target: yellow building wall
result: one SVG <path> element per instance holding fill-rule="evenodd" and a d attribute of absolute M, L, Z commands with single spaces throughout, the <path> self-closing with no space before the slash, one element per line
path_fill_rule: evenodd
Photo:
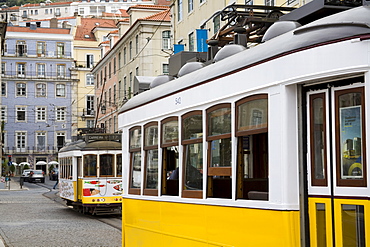
<path fill-rule="evenodd" d="M 130 246 L 174 246 L 178 247 L 199 246 L 273 246 L 296 247 L 300 245 L 299 226 L 299 211 L 282 211 L 241 208 L 166 202 L 129 199 L 124 199 L 123 204 L 123 214 L 122 218 L 123 224 L 122 232 L 123 246 L 127 247 Z"/>

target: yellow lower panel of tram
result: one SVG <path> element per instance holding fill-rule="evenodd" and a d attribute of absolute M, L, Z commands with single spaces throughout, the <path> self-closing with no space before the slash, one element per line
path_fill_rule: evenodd
<path fill-rule="evenodd" d="M 343 247 L 348 246 L 370 246 L 370 202 L 366 199 L 362 200 L 346 199 L 334 199 L 334 213 L 332 209 L 332 202 L 330 198 L 309 198 L 309 208 L 311 247 L 329 247 L 334 246 L 333 241 L 333 231 L 335 231 L 335 246 Z M 333 227 L 333 216 L 334 218 L 334 230 Z"/>
<path fill-rule="evenodd" d="M 299 215 L 299 211 L 280 211 L 242 208 L 204 205 L 127 199 L 123 199 L 122 225 L 123 224 L 122 235 L 123 247 L 140 246 L 148 246 L 152 247 L 157 246 L 195 247 L 214 246 L 267 246 L 269 247 L 274 246 L 295 247 L 300 246 Z"/>

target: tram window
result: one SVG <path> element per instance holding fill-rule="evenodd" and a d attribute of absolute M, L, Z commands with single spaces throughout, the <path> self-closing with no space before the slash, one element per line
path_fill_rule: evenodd
<path fill-rule="evenodd" d="M 116 175 L 117 177 L 121 177 L 122 175 L 122 154 L 117 154 L 116 157 Z"/>
<path fill-rule="evenodd" d="M 130 163 L 130 178 L 129 193 L 132 194 L 140 194 L 141 184 L 142 184 L 141 179 L 142 172 L 141 167 L 141 126 L 136 126 L 138 127 L 134 127 L 129 130 L 129 141 Z"/>
<path fill-rule="evenodd" d="M 237 166 L 237 198 L 241 199 L 258 200 L 268 200 L 268 102 L 267 95 L 263 94 L 248 97 L 241 100 L 236 103 L 236 136 L 238 137 Z"/>
<path fill-rule="evenodd" d="M 162 152 L 162 192 L 161 190 L 162 195 L 168 195 L 179 196 L 179 166 L 178 143 L 178 121 L 177 117 L 171 117 L 162 121 L 162 128 L 161 126 L 162 134 L 161 142 Z"/>
<path fill-rule="evenodd" d="M 365 247 L 365 241 L 366 243 L 365 234 L 365 226 L 364 205 L 342 205 L 342 234 L 343 246 L 350 246 Z"/>
<path fill-rule="evenodd" d="M 327 225 L 326 218 L 326 211 L 325 204 L 323 203 L 316 203 L 316 223 L 317 247 L 326 247 L 327 245 L 327 240 L 326 223 Z"/>
<path fill-rule="evenodd" d="M 365 114 L 364 103 L 364 89 L 362 87 L 352 89 L 336 91 L 335 96 L 336 121 L 337 125 L 336 132 L 337 176 L 337 182 L 338 186 L 366 186 L 366 174 L 365 141 L 365 122 L 364 118 Z"/>
<path fill-rule="evenodd" d="M 158 195 L 158 126 L 157 122 L 152 122 L 144 125 L 144 139 L 145 161 L 145 169 L 144 178 L 145 176 L 144 185 L 144 195 Z"/>
<path fill-rule="evenodd" d="M 92 154 L 90 155 L 84 155 L 83 159 L 84 161 L 84 176 L 86 177 L 97 176 L 97 155 L 92 155 Z"/>
<path fill-rule="evenodd" d="M 321 93 L 319 94 L 310 95 L 310 124 L 311 156 L 311 181 L 313 186 L 327 186 L 327 181 L 326 172 L 327 168 L 326 161 L 326 120 L 325 93 Z"/>
<path fill-rule="evenodd" d="M 83 176 L 82 171 L 83 171 L 82 162 L 82 157 L 77 157 L 77 161 L 78 173 L 78 177 L 82 177 Z"/>
<path fill-rule="evenodd" d="M 114 155 L 112 154 L 105 154 L 98 156 L 100 157 L 99 170 L 99 176 L 113 176 L 114 162 Z"/>
<path fill-rule="evenodd" d="M 202 142 L 203 140 L 202 115 L 202 111 L 194 111 L 186 114 L 182 116 L 182 143 L 184 152 L 183 154 L 184 168 L 183 172 L 184 174 L 182 194 L 183 197 L 196 198 L 202 198 L 203 182 L 203 146 Z"/>
<path fill-rule="evenodd" d="M 208 163 L 207 186 L 207 196 L 217 198 L 232 198 L 231 187 L 232 182 L 231 175 L 231 104 L 221 104 L 212 107 L 207 110 L 207 131 L 208 153 Z"/>

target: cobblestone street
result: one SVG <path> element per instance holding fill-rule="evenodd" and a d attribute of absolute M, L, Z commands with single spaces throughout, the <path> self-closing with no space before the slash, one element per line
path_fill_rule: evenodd
<path fill-rule="evenodd" d="M 24 183 L 29 189 L 17 190 L 0 190 L 0 246 L 2 246 L 1 237 L 5 246 L 13 247 L 58 246 L 68 247 L 71 246 L 121 246 L 121 231 L 118 229 L 88 215 L 83 215 L 76 212 L 53 199 L 55 192 L 35 184 Z M 11 185 L 16 186 L 13 181 Z"/>

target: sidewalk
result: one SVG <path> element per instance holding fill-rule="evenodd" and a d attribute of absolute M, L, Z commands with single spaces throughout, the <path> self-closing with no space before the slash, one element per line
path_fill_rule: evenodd
<path fill-rule="evenodd" d="M 20 185 L 20 177 L 11 177 L 10 176 L 11 180 L 9 183 L 10 187 L 8 187 L 6 182 L 2 182 L 3 180 L 1 176 L 0 181 L 0 191 L 13 190 L 11 191 L 20 190 L 30 190 L 25 186 L 25 182 L 24 184 L 21 189 Z M 0 246 L 1 247 L 1 244 Z"/>

